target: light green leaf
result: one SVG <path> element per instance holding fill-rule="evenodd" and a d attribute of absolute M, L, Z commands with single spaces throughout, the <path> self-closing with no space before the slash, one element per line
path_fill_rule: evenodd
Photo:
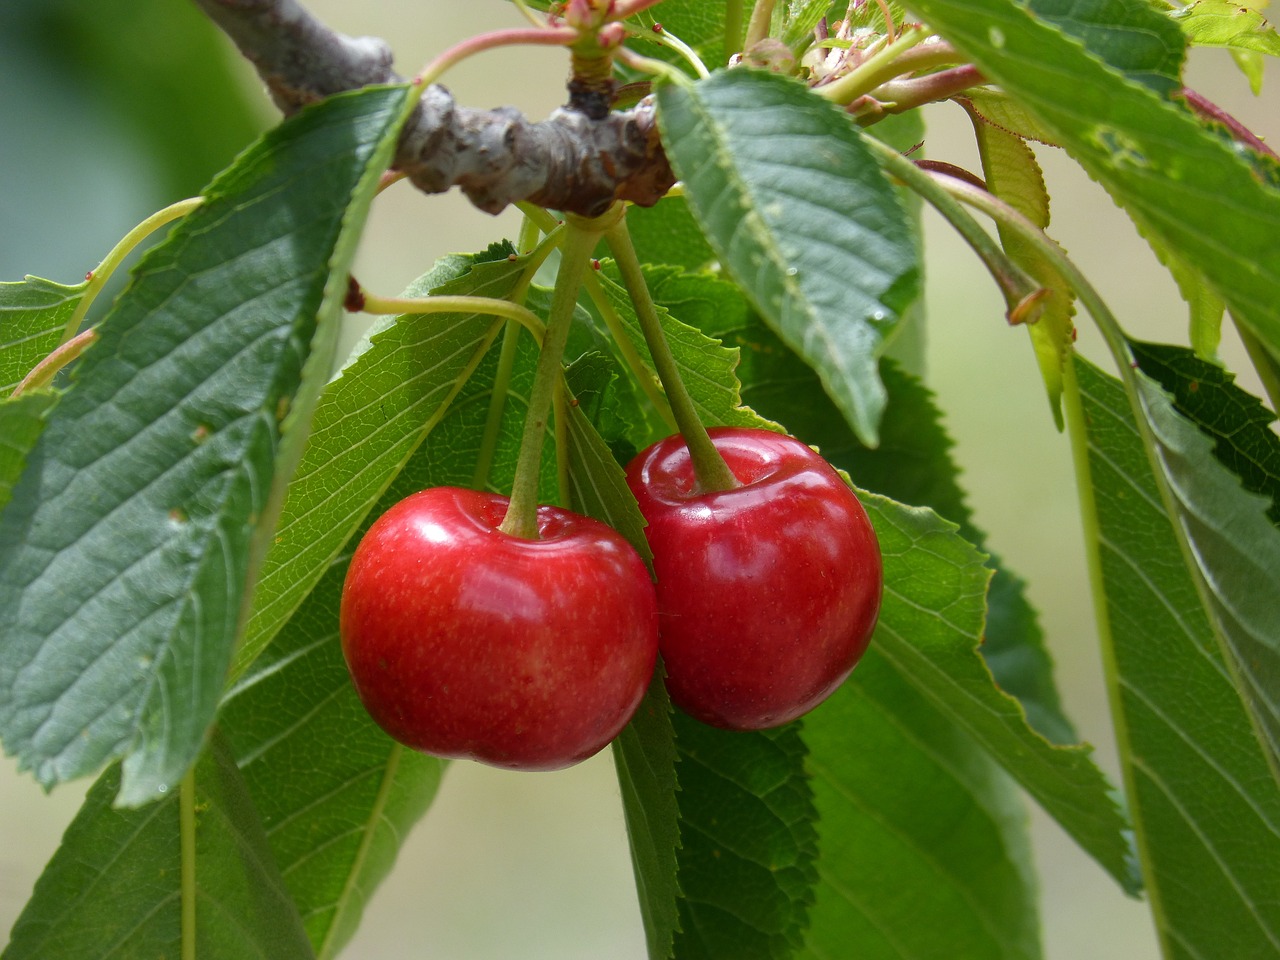
<path fill-rule="evenodd" d="M 1280 795 L 1205 613 L 1164 506 L 1128 397 L 1120 384 L 1081 359 L 1076 361 L 1082 407 L 1080 420 L 1090 476 L 1093 543 L 1100 565 L 1109 627 L 1104 635 L 1120 736 L 1121 757 L 1150 899 L 1166 956 L 1180 960 L 1198 957 L 1271 957 L 1280 952 L 1280 878 L 1273 866 L 1280 861 Z"/>
<path fill-rule="evenodd" d="M 247 666 L 288 619 L 365 517 L 411 454 L 439 422 L 502 329 L 502 320 L 486 314 L 434 314 L 393 317 L 373 330 L 359 353 L 326 388 L 318 404 L 308 445 L 288 492 L 274 541 L 264 561 L 243 646 L 236 657 L 237 672 Z M 504 298 L 516 287 L 524 265 L 507 261 L 505 247 L 498 256 L 448 257 L 406 291 L 406 296 L 467 295 Z"/>
<path fill-rule="evenodd" d="M 720 260 L 779 336 L 818 372 L 828 392 L 861 439 L 874 446 L 885 398 L 876 363 L 901 314 L 919 294 L 916 253 L 904 209 L 845 114 L 792 80 L 752 70 L 733 70 L 690 85 L 668 85 L 659 89 L 660 124 L 669 159 L 684 183 L 687 202 Z"/>
<path fill-rule="evenodd" d="M 1063 387 L 1063 368 L 1074 342 L 1073 298 L 1069 287 L 1052 263 L 1015 232 L 998 226 L 1001 244 L 1008 256 L 1040 285 L 1045 294 L 1036 302 L 1039 311 L 1033 322 L 1024 324 L 1030 337 L 1058 430 L 1064 427 L 1061 403 Z M 970 109 L 987 189 L 1041 229 L 1048 228 L 1050 216 L 1049 196 L 1040 167 L 1034 153 L 1023 138 L 985 121 L 975 110 Z"/>
<path fill-rule="evenodd" d="M 0 628 L 0 728 L 7 749 L 46 786 L 91 772 L 115 757 L 125 757 L 120 803 L 141 804 L 172 788 L 195 759 L 216 710 L 261 554 L 271 534 L 283 489 L 305 437 L 316 396 L 329 371 L 354 244 L 409 100 L 407 87 L 387 87 L 336 97 L 291 118 L 263 138 L 210 186 L 206 201 L 143 258 L 130 285 L 100 327 L 100 338 L 78 363 L 73 387 L 55 408 L 0 521 L 0 607 L 9 612 Z"/>
<path fill-rule="evenodd" d="M 392 867 L 404 838 L 435 797 L 445 762 L 401 747 L 372 722 L 356 695 L 343 659 L 338 633 L 338 613 L 347 557 L 343 557 L 323 578 L 245 677 L 230 691 L 220 714 L 220 725 L 261 818 L 270 847 L 318 958 L 333 958 L 354 933 L 370 896 Z"/>
<path fill-rule="evenodd" d="M 1197 0 L 1174 14 L 1174 19 L 1194 45 L 1222 47 L 1280 57 L 1280 35 L 1257 8 L 1225 0 Z"/>
<path fill-rule="evenodd" d="M 1255 155 L 1199 121 L 1182 107 L 1129 77 L 1090 53 L 1062 28 L 1040 19 L 1014 0 L 917 0 L 913 8 L 997 84 L 1039 116 L 1076 160 L 1171 251 L 1199 271 L 1239 318 L 1274 354 L 1280 352 L 1280 253 L 1274 240 L 1280 232 L 1280 190 L 1269 184 Z"/>
<path fill-rule="evenodd" d="M 82 296 L 86 283 L 75 286 L 67 286 L 28 275 L 23 281 L 0 283 L 0 397 L 8 396 L 33 367 L 59 345 L 65 333 L 65 328 Z"/>
<path fill-rule="evenodd" d="M 855 957 L 866 960 L 937 957 L 1002 960 L 1039 958 L 1036 886 L 1030 858 L 1026 811 L 1011 782 L 982 750 L 876 654 L 875 645 L 836 694 L 803 721 L 818 815 L 820 881 L 803 958 Z M 913 565 L 910 552 L 892 561 L 905 569 Z"/>
<path fill-rule="evenodd" d="M 189 797 L 175 789 L 162 801 L 140 809 L 118 809 L 111 805 L 120 787 L 120 767 L 112 765 L 92 787 L 14 927 L 3 960 L 97 960 L 184 956 L 184 937 L 191 937 L 195 956 L 303 960 L 313 956 L 297 912 L 286 891 L 239 772 L 221 744 L 217 740 L 194 768 L 194 795 Z M 181 821 L 184 804 L 194 819 L 193 847 L 183 847 Z M 183 906 L 194 898 L 194 930 L 184 928 Z M 184 881 L 184 870 L 191 870 L 190 882 Z"/>

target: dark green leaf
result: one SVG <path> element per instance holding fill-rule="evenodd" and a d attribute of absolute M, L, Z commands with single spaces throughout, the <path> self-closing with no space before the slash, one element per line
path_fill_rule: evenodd
<path fill-rule="evenodd" d="M 702 0 L 664 0 L 658 8 L 640 12 L 635 19 L 643 29 L 638 35 L 642 38 L 645 30 L 651 30 L 653 24 L 660 22 L 664 30 L 669 31 L 693 49 L 710 70 L 725 65 L 727 58 L 724 35 L 725 3 Z M 670 48 L 653 43 L 642 46 L 644 55 L 656 57 L 689 69 L 681 55 Z"/>
<path fill-rule="evenodd" d="M 816 878 L 814 863 L 817 854 L 812 793 L 804 767 L 805 751 L 798 723 L 768 731 L 747 733 L 713 729 L 678 712 L 673 715 L 679 758 L 680 847 L 677 854 L 681 892 L 674 956 L 684 960 L 787 958 L 801 945 Z"/>
<path fill-rule="evenodd" d="M 8 396 L 33 367 L 59 345 L 65 333 L 65 328 L 81 298 L 85 285 L 67 286 L 30 276 L 20 282 L 0 283 L 0 397 Z"/>
<path fill-rule="evenodd" d="M 1267 514 L 1274 524 L 1280 525 L 1280 438 L 1270 427 L 1276 418 L 1257 398 L 1236 386 L 1234 376 L 1220 366 L 1206 362 L 1184 348 L 1170 345 L 1130 341 L 1130 347 L 1143 372 L 1156 381 L 1173 398 L 1175 409 L 1213 440 L 1214 454 L 1220 463 L 1239 478 L 1244 489 L 1266 497 L 1271 501 Z"/>
<path fill-rule="evenodd" d="M 336 97 L 299 114 L 268 134 L 210 187 L 206 201 L 143 259 L 132 282 L 100 327 L 100 339 L 78 364 L 74 386 L 55 408 L 0 521 L 0 607 L 10 612 L 0 630 L 0 730 L 7 748 L 46 785 L 82 775 L 124 755 L 121 803 L 141 804 L 176 784 L 197 754 L 216 709 L 237 634 L 243 622 L 256 564 L 271 534 L 284 486 L 304 441 L 314 401 L 328 373 L 356 237 L 404 113 L 409 88 L 395 86 Z"/>
<path fill-rule="evenodd" d="M 297 912 L 286 891 L 239 772 L 221 744 L 216 741 L 194 769 L 194 795 L 175 789 L 162 801 L 139 809 L 124 810 L 111 806 L 120 788 L 120 768 L 112 766 L 91 789 L 14 927 L 4 960 L 106 960 L 110 958 L 176 958 L 183 955 L 184 934 L 193 938 L 194 956 L 302 960 L 313 956 Z M 184 804 L 194 817 L 194 845 L 184 850 L 181 823 Z M 194 898 L 195 929 L 184 931 L 183 906 Z"/>
<path fill-rule="evenodd" d="M 672 710 L 659 667 L 649 691 L 632 720 L 613 743 L 613 755 L 618 774 L 634 870 L 650 960 L 667 960 L 671 957 L 675 935 L 680 926 L 677 902 L 681 895 L 677 872 L 677 852 L 681 844 L 677 763 L 678 759 L 672 720 Z"/>
<path fill-rule="evenodd" d="M 1198 957 L 1271 957 L 1280 952 L 1280 886 L 1274 864 L 1280 861 L 1280 796 L 1184 562 L 1126 394 L 1120 384 L 1081 359 L 1076 364 L 1081 392 L 1096 532 L 1092 546 L 1099 554 L 1109 628 L 1103 633 L 1117 707 L 1122 762 L 1156 922 L 1168 956 L 1182 960 Z M 1265 601 L 1274 612 L 1274 592 Z"/>
<path fill-rule="evenodd" d="M 917 0 L 912 7 L 989 77 L 1038 116 L 1088 173 L 1104 185 L 1129 213 L 1178 257 L 1200 272 L 1227 304 L 1273 353 L 1280 353 L 1280 258 L 1274 240 L 1280 232 L 1280 191 L 1270 184 L 1250 151 L 1206 127 L 1184 109 L 1122 73 L 1130 65 L 1109 66 L 1061 28 L 1038 18 L 1016 0 Z"/>
<path fill-rule="evenodd" d="M 874 646 L 840 690 L 803 722 L 819 819 L 819 882 L 804 958 L 857 957 L 861 960 L 943 957 L 1001 960 L 1039 957 L 1036 887 L 1031 863 L 1025 809 L 1011 783 L 979 747 L 877 655 Z M 909 566 L 910 554 L 899 560 Z"/>
<path fill-rule="evenodd" d="M 317 581 L 414 450 L 437 425 L 503 328 L 500 318 L 478 314 L 430 314 L 392 318 L 375 328 L 359 353 L 327 387 L 318 404 L 309 443 L 288 492 L 276 536 L 264 562 L 243 647 L 236 659 L 241 670 L 263 649 Z M 517 285 L 524 264 L 508 262 L 504 255 L 498 260 L 459 256 L 448 257 L 406 291 L 406 296 L 467 295 L 503 298 Z"/>
<path fill-rule="evenodd" d="M 346 565 L 345 558 L 327 573 L 246 676 L 229 693 L 220 716 L 220 727 L 233 751 L 265 829 L 267 839 L 318 958 L 333 958 L 355 931 L 370 896 L 390 870 L 406 834 L 433 801 L 445 763 L 401 747 L 372 722 L 355 693 L 342 656 L 338 632 L 338 611 Z"/>
<path fill-rule="evenodd" d="M 1276 617 L 1276 597 L 1280 595 L 1280 529 L 1266 520 L 1270 499 L 1245 491 L 1239 478 L 1214 458 L 1211 440 L 1175 410 L 1173 402 L 1156 381 L 1135 370 L 1130 381 L 1146 423 L 1143 438 L 1158 470 L 1178 539 L 1184 544 L 1190 568 L 1199 583 L 1213 628 L 1233 661 L 1233 670 L 1280 784 L 1280 617 Z"/>
<path fill-rule="evenodd" d="M 1026 6 L 1032 13 L 1081 43 L 1088 52 L 1128 77 L 1166 95 L 1180 88 L 1186 44 L 1180 30 L 1152 4 L 1130 3 L 1119 0 L 1029 0 Z"/>
<path fill-rule="evenodd" d="M 626 222 L 633 244 L 642 263 L 653 265 L 663 264 L 682 267 L 689 270 L 699 270 L 715 262 L 715 255 L 682 198 L 668 198 L 650 208 L 632 207 L 627 211 Z"/>
<path fill-rule="evenodd" d="M 874 446 L 885 401 L 876 362 L 900 315 L 917 297 L 918 281 L 915 247 L 903 208 L 845 114 L 792 80 L 757 71 L 734 69 L 689 86 L 669 85 L 659 89 L 660 123 L 669 158 L 684 183 L 688 203 L 720 260 L 780 337 L 812 366 L 859 437 Z"/>

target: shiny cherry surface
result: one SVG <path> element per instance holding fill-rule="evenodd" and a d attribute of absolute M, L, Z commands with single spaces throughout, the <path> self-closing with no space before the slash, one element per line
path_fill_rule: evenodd
<path fill-rule="evenodd" d="M 699 491 L 687 448 L 680 436 L 669 437 L 638 455 L 627 468 L 628 482 L 649 525 L 646 533 L 654 558 L 660 616 L 660 644 L 671 699 L 690 715 L 711 725 L 732 729 L 763 729 L 787 723 L 819 705 L 848 676 L 867 647 L 878 616 L 882 587 L 882 568 L 878 542 L 864 508 L 844 481 L 815 451 L 792 437 L 761 430 L 719 427 L 708 432 L 741 487 L 709 494 Z"/>
<path fill-rule="evenodd" d="M 343 651 L 358 693 L 373 719 L 399 742 L 436 756 L 471 759 L 515 769 L 556 769 L 581 761 L 607 745 L 629 720 L 648 686 L 656 659 L 657 619 L 653 584 L 642 560 L 623 538 L 606 525 L 555 507 L 538 508 L 539 540 L 517 538 L 497 530 L 507 510 L 506 497 L 457 488 L 431 488 L 404 499 L 375 522 L 356 548 L 344 584 L 340 620 Z"/>

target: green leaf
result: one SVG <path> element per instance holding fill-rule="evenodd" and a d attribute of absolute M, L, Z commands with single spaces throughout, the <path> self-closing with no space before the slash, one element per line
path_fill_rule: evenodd
<path fill-rule="evenodd" d="M 784 341 L 818 371 L 824 385 L 859 436 L 873 447 L 885 401 L 876 362 L 902 311 L 916 299 L 919 284 L 915 248 L 903 208 L 846 115 L 792 80 L 751 70 L 733 70 L 690 85 L 667 85 L 659 89 L 660 124 L 669 159 L 684 183 L 688 203 L 721 262 Z"/>
<path fill-rule="evenodd" d="M 678 900 L 681 894 L 677 873 L 677 851 L 681 844 L 677 767 L 678 758 L 672 721 L 672 709 L 659 668 L 648 692 L 632 720 L 613 743 L 612 750 L 619 781 L 638 894 L 650 960 L 670 960 L 675 936 L 680 927 Z"/>
<path fill-rule="evenodd" d="M 353 935 L 370 896 L 391 869 L 406 834 L 434 800 L 445 762 L 401 747 L 372 722 L 356 695 L 342 656 L 338 632 L 338 614 L 347 556 L 327 573 L 246 676 L 228 693 L 219 722 L 264 825 L 267 840 L 318 957 L 332 958 Z"/>
<path fill-rule="evenodd" d="M 817 854 L 812 793 L 804 767 L 805 751 L 798 723 L 767 731 L 744 733 L 714 729 L 677 712 L 672 716 L 679 756 L 680 847 L 677 853 L 682 898 L 679 902 L 680 929 L 676 932 L 674 956 L 681 960 L 734 958 L 788 958 L 801 945 L 816 876 L 813 864 Z"/>
<path fill-rule="evenodd" d="M 627 539 L 647 565 L 651 566 L 652 554 L 644 534 L 646 523 L 627 485 L 625 471 L 614 458 L 609 447 L 580 406 L 571 405 L 568 412 L 568 455 L 569 503 L 571 509 L 606 523 Z M 575 378 L 570 377 L 571 388 Z"/>
<path fill-rule="evenodd" d="M 194 768 L 194 796 L 175 789 L 164 800 L 140 809 L 115 809 L 111 803 L 120 788 L 120 767 L 111 766 L 91 789 L 14 927 L 3 960 L 105 960 L 112 957 L 184 957 L 184 935 L 193 937 L 194 956 L 304 960 L 313 956 L 297 912 L 288 896 L 239 772 L 217 740 Z M 181 821 L 184 804 L 194 816 L 194 843 L 184 848 Z M 183 906 L 194 898 L 194 930 L 184 929 Z"/>
<path fill-rule="evenodd" d="M 409 95 L 405 86 L 341 95 L 298 114 L 268 134 L 210 186 L 206 201 L 143 258 L 131 283 L 101 325 L 99 341 L 79 362 L 73 385 L 54 410 L 0 521 L 0 607 L 11 613 L 0 627 L 0 728 L 7 749 L 46 786 L 90 772 L 123 755 L 121 804 L 141 804 L 173 786 L 194 760 L 214 716 L 259 559 L 270 537 L 285 482 L 295 466 L 318 390 L 328 376 L 355 239 L 391 150 Z"/>
<path fill-rule="evenodd" d="M 804 958 L 857 956 L 861 960 L 939 957 L 1003 960 L 1039 958 L 1036 886 L 1030 856 L 1025 807 L 1010 782 L 979 747 L 883 661 L 873 647 L 845 684 L 828 701 L 804 719 L 804 732 L 819 818 L 819 882 Z M 909 567 L 910 554 L 894 561 Z"/>
<path fill-rule="evenodd" d="M 697 328 L 674 317 L 662 304 L 658 304 L 658 315 L 684 384 L 690 392 L 700 419 L 706 424 L 768 428 L 778 428 L 742 405 L 739 383 L 734 371 L 739 361 L 738 353 L 703 334 Z M 616 267 L 612 261 L 605 260 L 598 275 L 609 300 L 623 322 L 625 330 L 643 359 L 651 376 L 656 375 L 628 294 L 620 284 Z M 652 270 L 645 270 L 646 282 L 656 275 Z"/>
<path fill-rule="evenodd" d="M 241 670 L 260 652 L 291 615 L 361 523 L 408 458 L 437 425 L 501 331 L 503 322 L 494 316 L 477 314 L 434 314 L 393 317 L 373 329 L 358 354 L 327 387 L 318 404 L 307 449 L 288 491 L 275 538 L 265 559 L 236 668 Z M 523 264 L 508 262 L 505 253 L 498 260 L 459 256 L 448 257 L 406 291 L 406 296 L 469 295 L 502 298 L 510 294 L 523 271 Z"/>
<path fill-rule="evenodd" d="M 1215 632 L 1233 662 L 1233 671 L 1280 784 L 1280 619 L 1276 615 L 1276 597 L 1280 595 L 1280 529 L 1266 519 L 1272 504 L 1270 498 L 1249 492 L 1237 477 L 1212 454 L 1212 440 L 1176 411 L 1172 400 L 1156 381 L 1136 370 L 1131 378 L 1147 429 L 1142 432 L 1167 497 L 1167 506 Z"/>
<path fill-rule="evenodd" d="M 42 432 L 49 413 L 58 400 L 58 395 L 50 391 L 32 391 L 15 398 L 0 399 L 0 512 L 10 502 L 14 485 L 22 473 L 28 456 Z"/>
<path fill-rule="evenodd" d="M 81 298 L 86 284 L 67 286 L 28 275 L 23 281 L 0 283 L 0 396 L 8 396 L 34 366 L 61 343 L 65 328 Z"/>
<path fill-rule="evenodd" d="M 1277 417 L 1255 397 L 1235 385 L 1234 375 L 1216 364 L 1207 362 L 1182 347 L 1130 340 L 1130 347 L 1142 371 L 1158 383 L 1172 397 L 1176 410 L 1212 439 L 1214 455 L 1221 464 L 1238 478 L 1245 490 L 1262 495 L 1271 502 L 1266 514 L 1273 524 L 1280 525 L 1280 438 L 1270 427 Z"/>
<path fill-rule="evenodd" d="M 634 206 L 627 210 L 626 223 L 639 258 L 643 264 L 653 265 L 666 264 L 696 271 L 715 263 L 715 254 L 707 242 L 682 197 L 667 198 L 650 208 Z"/>
<path fill-rule="evenodd" d="M 1174 13 L 1173 18 L 1193 44 L 1200 46 L 1224 47 L 1234 50 L 1247 51 L 1280 57 L 1280 36 L 1258 9 L 1225 0 L 1198 0 Z"/>
<path fill-rule="evenodd" d="M 1186 45 L 1179 29 L 1157 10 L 1153 4 L 1127 3 L 1120 0 L 1029 0 L 1025 7 L 1035 15 L 1081 43 L 1090 54 L 1134 80 L 1166 95 L 1180 88 Z"/>
<path fill-rule="evenodd" d="M 1173 958 L 1274 956 L 1280 949 L 1280 896 L 1274 864 L 1280 861 L 1280 795 L 1204 612 L 1167 514 L 1129 400 L 1120 384 L 1083 360 L 1077 360 L 1093 517 L 1108 627 L 1104 634 L 1120 737 L 1121 756 L 1149 894 L 1166 955 Z M 1274 611 L 1274 592 L 1267 600 Z"/>
<path fill-rule="evenodd" d="M 1274 239 L 1280 232 L 1280 191 L 1270 184 L 1247 150 L 1197 121 L 1190 113 L 1100 60 L 1059 27 L 1038 18 L 1013 0 L 919 0 L 913 8 L 989 77 L 1039 117 L 1090 175 L 1103 184 L 1123 207 L 1173 253 L 1199 271 L 1233 311 L 1273 353 L 1280 353 L 1280 264 Z"/>
<path fill-rule="evenodd" d="M 660 22 L 663 28 L 691 47 L 710 70 L 725 65 L 727 58 L 724 34 L 725 6 L 724 2 L 708 2 L 704 0 L 664 0 L 657 9 L 642 11 L 633 18 L 642 28 L 637 35 L 638 40 L 644 37 L 654 24 Z M 643 53 L 689 69 L 683 57 L 676 51 L 656 43 L 643 46 Z"/>
<path fill-rule="evenodd" d="M 1102 774 L 1089 758 L 1090 746 L 1053 746 L 1032 729 L 1017 701 L 995 687 L 989 669 L 978 652 L 983 626 L 983 599 L 988 573 L 979 554 L 956 534 L 954 527 L 926 509 L 908 509 L 867 496 L 864 500 L 877 531 L 885 563 L 885 592 L 880 621 L 873 641 L 878 653 L 952 723 L 970 735 L 1129 893 L 1138 889 L 1125 834 L 1126 825 Z"/>

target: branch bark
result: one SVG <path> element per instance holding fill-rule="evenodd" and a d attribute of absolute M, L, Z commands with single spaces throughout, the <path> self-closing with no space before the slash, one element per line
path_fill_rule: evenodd
<path fill-rule="evenodd" d="M 658 202 L 675 180 L 658 135 L 654 105 L 650 100 L 595 120 L 572 108 L 559 108 L 547 121 L 531 122 L 512 108 L 483 111 L 458 106 L 444 86 L 430 85 L 402 134 L 393 166 L 424 192 L 439 193 L 457 185 L 477 207 L 493 214 L 522 199 L 547 208 L 594 217 L 618 199 L 648 206 Z M 224 31 L 259 73 L 277 106 L 287 115 L 329 95 L 371 84 L 399 82 L 389 46 L 379 38 L 349 38 L 326 27 L 295 0 L 194 0 L 199 8 Z"/>

